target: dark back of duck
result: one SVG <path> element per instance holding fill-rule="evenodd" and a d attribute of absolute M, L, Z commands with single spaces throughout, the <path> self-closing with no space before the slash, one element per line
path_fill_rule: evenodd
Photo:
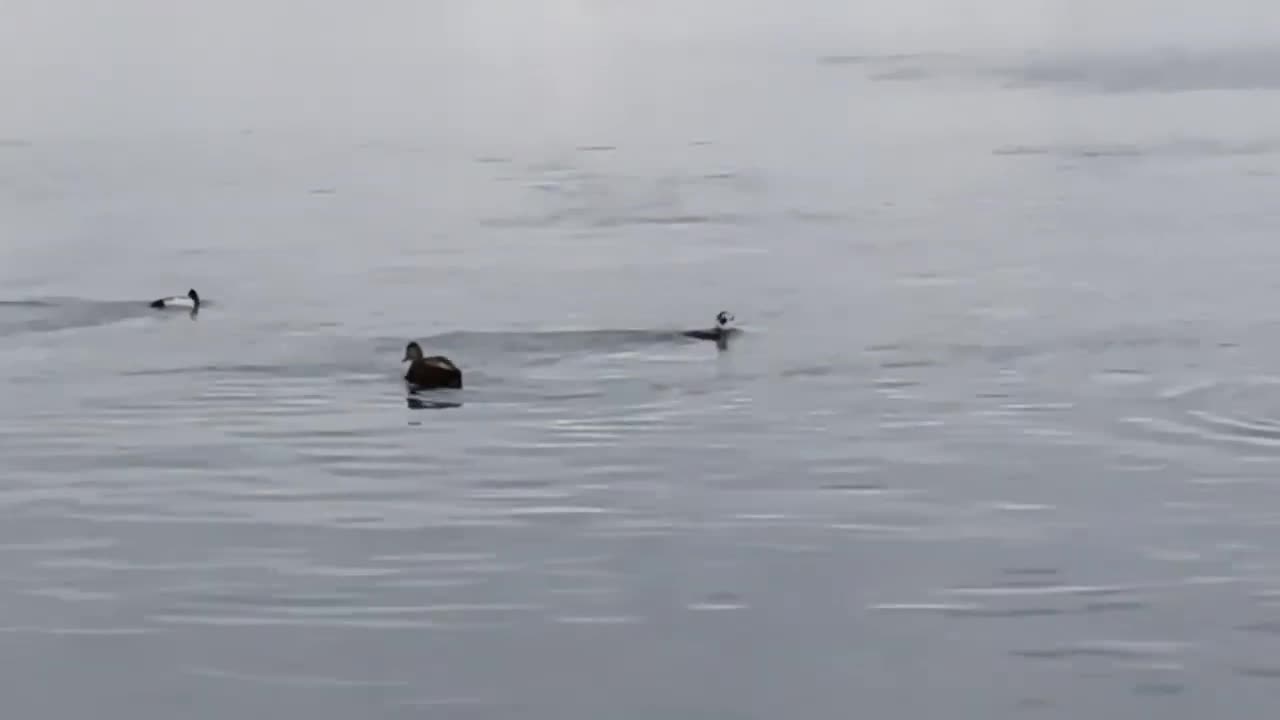
<path fill-rule="evenodd" d="M 423 360 L 417 360 L 411 364 L 404 380 L 416 386 L 426 388 L 462 388 L 462 382 L 461 371 L 454 367 L 446 367 L 440 364 L 430 363 Z"/>

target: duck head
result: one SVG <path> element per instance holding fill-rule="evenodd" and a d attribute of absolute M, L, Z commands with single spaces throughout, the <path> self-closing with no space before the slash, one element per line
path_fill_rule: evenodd
<path fill-rule="evenodd" d="M 730 325 L 734 322 L 735 318 L 733 314 L 727 311 L 720 311 L 716 317 L 716 325 L 720 330 L 728 329 Z"/>
<path fill-rule="evenodd" d="M 403 362 L 417 361 L 423 358 L 423 353 L 417 342 L 410 342 L 406 347 Z"/>
<path fill-rule="evenodd" d="M 200 303 L 200 299 L 198 294 L 195 289 L 188 289 L 187 297 L 191 299 L 196 307 L 198 307 Z"/>

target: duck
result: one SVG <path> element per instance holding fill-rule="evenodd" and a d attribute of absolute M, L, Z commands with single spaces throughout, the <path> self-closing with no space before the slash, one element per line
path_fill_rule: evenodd
<path fill-rule="evenodd" d="M 151 308 L 158 309 L 179 308 L 192 310 L 193 312 L 199 309 L 200 305 L 200 298 L 195 289 L 190 289 L 185 296 L 176 296 L 157 299 L 150 303 Z"/>
<path fill-rule="evenodd" d="M 439 388 L 462 388 L 462 372 L 454 363 L 444 356 L 435 356 L 425 357 L 417 341 L 407 344 L 402 362 L 411 362 L 404 377 L 405 381 L 416 388 L 422 389 Z"/>
<path fill-rule="evenodd" d="M 714 341 L 720 349 L 724 349 L 730 337 L 741 331 L 731 325 L 736 319 L 731 312 L 721 311 L 716 315 L 715 324 L 712 328 L 686 331 L 682 334 L 686 337 L 702 340 Z"/>

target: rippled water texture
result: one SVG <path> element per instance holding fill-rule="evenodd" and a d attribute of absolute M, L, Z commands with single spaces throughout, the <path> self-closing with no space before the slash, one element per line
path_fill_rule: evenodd
<path fill-rule="evenodd" d="M 288 718 L 1263 718 L 1280 694 L 1280 405 L 1275 100 L 1259 57 L 1060 56 L 882 55 L 838 47 L 654 65 L 630 86 L 583 81 L 520 128 L 530 95 L 457 95 L 452 113 L 411 131 L 218 131 L 6 138 L 0 146 L 0 691 L 13 717 Z M 463 367 L 465 389 L 407 395 L 399 361 L 409 339 Z M 726 351 L 679 336 L 732 309 L 744 331 Z M 210 302 L 197 315 L 149 310 L 146 301 L 194 287 Z M 1215 88 L 1213 104 L 1183 86 Z"/>

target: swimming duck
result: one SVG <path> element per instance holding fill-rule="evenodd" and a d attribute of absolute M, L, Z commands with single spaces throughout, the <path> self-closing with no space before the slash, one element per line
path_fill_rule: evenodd
<path fill-rule="evenodd" d="M 417 388 L 462 388 L 462 373 L 448 358 L 441 356 L 424 357 L 421 349 L 417 342 L 410 342 L 406 347 L 405 354 L 402 361 L 411 363 L 403 379 Z"/>
<path fill-rule="evenodd" d="M 697 339 L 715 341 L 720 349 L 724 349 L 727 345 L 729 337 L 741 331 L 731 326 L 735 318 L 731 312 L 722 311 L 717 314 L 715 326 L 708 330 L 695 330 L 683 332 L 684 336 Z"/>
<path fill-rule="evenodd" d="M 180 296 L 168 297 L 155 300 L 150 303 L 150 307 L 158 309 L 177 308 L 189 309 L 193 311 L 199 310 L 200 300 L 198 293 L 194 289 L 190 289 L 186 296 Z"/>

